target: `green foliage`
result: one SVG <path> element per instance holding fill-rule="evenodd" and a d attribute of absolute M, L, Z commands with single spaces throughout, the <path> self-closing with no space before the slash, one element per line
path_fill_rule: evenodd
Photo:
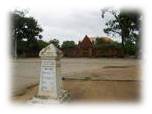
<path fill-rule="evenodd" d="M 74 41 L 64 41 L 62 45 L 62 48 L 74 48 L 76 46 Z"/>
<path fill-rule="evenodd" d="M 138 45 L 139 43 L 141 31 L 140 27 L 141 19 L 140 13 L 136 11 L 119 11 L 121 12 L 112 10 L 107 10 L 103 12 L 102 16 L 104 19 L 104 14 L 107 12 L 111 13 L 113 15 L 114 19 L 110 19 L 107 23 L 106 21 L 106 26 L 104 30 L 105 33 L 109 34 L 114 36 L 119 35 L 121 36 L 122 43 L 122 47 L 123 47 L 125 53 L 128 54 L 132 54 L 133 52 L 133 48 L 132 50 L 133 44 L 134 42 L 134 46 L 135 44 L 137 48 L 140 45 Z M 132 42 L 130 43 L 128 45 L 128 42 Z M 132 49 L 129 49 L 130 48 Z M 130 51 L 132 52 L 129 52 Z"/>
<path fill-rule="evenodd" d="M 13 39 L 11 39 L 14 45 L 13 48 L 17 47 L 18 48 L 13 50 L 17 50 L 17 55 L 20 56 L 36 56 L 39 50 L 39 46 L 37 40 L 39 37 L 41 40 L 42 36 L 40 33 L 42 32 L 42 28 L 39 26 L 37 21 L 32 17 L 27 16 L 26 17 L 25 12 L 21 11 L 13 11 L 15 12 L 11 12 L 11 23 L 12 21 L 11 30 L 11 38 Z"/>
<path fill-rule="evenodd" d="M 49 45 L 49 43 L 42 40 L 38 40 L 38 44 L 39 46 L 38 45 L 39 49 L 40 51 L 41 49 L 47 47 L 45 46 Z"/>
<path fill-rule="evenodd" d="M 103 39 L 101 38 L 96 38 L 95 44 L 95 48 L 96 46 L 97 48 L 102 46 L 104 43 Z"/>
<path fill-rule="evenodd" d="M 136 45 L 130 41 L 127 41 L 125 45 L 125 49 L 127 54 L 130 55 L 135 55 L 136 53 Z"/>
<path fill-rule="evenodd" d="M 11 13 L 12 28 L 13 36 L 15 37 L 12 37 L 17 39 L 18 40 L 28 39 L 27 40 L 33 39 L 37 39 L 35 38 L 41 37 L 40 32 L 42 32 L 42 28 L 40 28 L 36 20 L 32 17 L 28 17 L 24 15 L 24 12 L 16 11 Z"/>
<path fill-rule="evenodd" d="M 113 43 L 109 44 L 104 44 L 95 46 L 95 48 L 105 50 L 114 48 L 113 49 L 115 48 L 116 49 L 121 49 L 122 48 L 121 44 L 117 43 Z"/>
<path fill-rule="evenodd" d="M 48 42 L 53 44 L 58 48 L 60 48 L 59 41 L 60 40 L 55 39 L 51 40 Z"/>
<path fill-rule="evenodd" d="M 105 42 L 105 39 L 101 38 L 96 38 L 95 44 L 95 48 L 105 48 L 103 49 L 110 48 L 122 48 L 121 44 L 117 42 L 111 41 L 113 42 L 108 43 L 110 42 Z"/>

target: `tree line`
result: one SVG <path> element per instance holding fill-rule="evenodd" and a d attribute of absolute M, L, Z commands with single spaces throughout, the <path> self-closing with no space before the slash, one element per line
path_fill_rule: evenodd
<path fill-rule="evenodd" d="M 73 48 L 77 46 L 74 41 L 64 41 L 60 46 L 60 43 L 58 39 L 53 39 L 48 42 L 41 40 L 44 38 L 41 34 L 43 30 L 38 23 L 38 22 L 34 17 L 30 16 L 29 17 L 25 11 L 16 11 L 18 10 L 11 12 L 11 40 L 11 55 L 15 57 L 37 57 L 40 50 L 45 47 L 51 43 L 53 43 L 56 47 L 61 48 Z M 110 9 L 103 9 L 101 13 L 101 19 L 104 19 L 106 16 L 106 14 L 111 15 L 112 19 L 106 20 L 104 31 L 106 33 L 109 35 L 114 36 L 119 36 L 121 39 L 121 43 L 115 42 L 109 45 L 103 44 L 101 38 L 96 38 L 95 45 L 96 48 L 111 47 L 115 47 L 124 49 L 123 50 L 125 55 L 133 55 L 137 57 L 140 55 L 140 51 L 141 31 L 141 21 L 142 19 L 140 13 L 137 11 L 131 11 L 123 10 L 119 11 Z"/>

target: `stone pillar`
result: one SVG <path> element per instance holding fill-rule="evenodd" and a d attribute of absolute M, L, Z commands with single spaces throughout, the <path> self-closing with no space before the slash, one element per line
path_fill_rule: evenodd
<path fill-rule="evenodd" d="M 44 48 L 40 51 L 39 55 L 41 58 L 41 67 L 40 80 L 39 87 L 38 96 L 44 98 L 59 99 L 60 96 L 63 96 L 61 95 L 62 93 L 62 80 L 60 74 L 60 59 L 62 56 L 62 52 L 52 44 L 50 44 L 50 45 L 45 48 Z"/>
<path fill-rule="evenodd" d="M 60 58 L 63 56 L 62 51 L 61 51 L 52 44 L 51 44 L 44 48 L 40 51 L 39 55 L 41 58 L 41 64 L 40 81 L 39 86 L 38 95 L 32 99 L 28 101 L 27 102 L 27 103 L 34 104 L 48 104 L 65 102 L 69 102 L 71 97 L 69 91 L 63 89 L 62 82 L 62 78 L 60 74 Z"/>

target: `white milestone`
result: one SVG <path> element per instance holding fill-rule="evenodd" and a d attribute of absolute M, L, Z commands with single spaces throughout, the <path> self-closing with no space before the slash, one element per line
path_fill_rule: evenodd
<path fill-rule="evenodd" d="M 38 94 L 36 98 L 33 98 L 32 103 L 41 103 L 39 104 L 51 103 L 56 102 L 54 103 L 62 102 L 68 99 L 69 98 L 69 94 L 68 91 L 64 90 L 62 84 L 61 70 L 60 69 L 61 67 L 60 62 L 60 58 L 63 56 L 62 51 L 61 51 L 52 44 L 49 45 L 41 50 L 39 54 L 39 55 L 41 59 L 41 64 L 40 81 L 39 85 Z"/>

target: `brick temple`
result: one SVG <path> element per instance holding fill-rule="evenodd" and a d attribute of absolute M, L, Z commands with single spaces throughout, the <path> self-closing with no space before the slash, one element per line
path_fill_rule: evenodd
<path fill-rule="evenodd" d="M 78 51 L 77 52 L 78 56 L 90 57 L 94 55 L 94 40 L 90 40 L 92 39 L 90 38 L 86 35 L 82 41 L 79 41 L 77 48 Z"/>
<path fill-rule="evenodd" d="M 82 41 L 79 41 L 78 45 L 74 48 L 70 48 L 62 49 L 63 52 L 65 57 L 119 57 L 123 56 L 122 50 L 120 49 L 114 48 L 100 49 L 95 47 L 95 43 L 96 39 L 95 37 L 90 37 L 86 35 L 85 36 Z M 99 37 L 102 38 L 103 42 L 103 44 L 104 44 L 111 45 L 109 44 L 113 43 L 113 40 L 111 38 L 103 37 Z"/>

